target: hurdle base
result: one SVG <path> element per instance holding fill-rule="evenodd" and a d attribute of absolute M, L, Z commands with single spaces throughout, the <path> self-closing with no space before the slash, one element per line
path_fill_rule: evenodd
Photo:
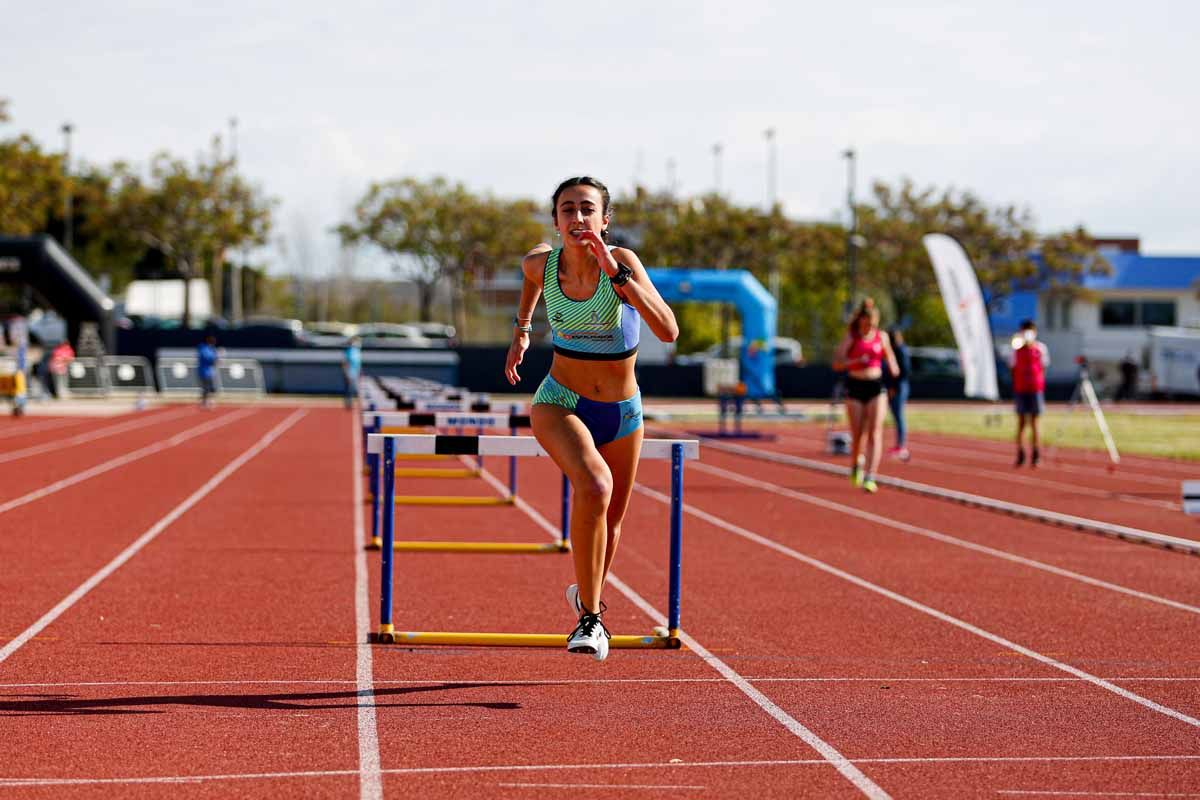
<path fill-rule="evenodd" d="M 474 496 L 398 495 L 394 499 L 395 505 L 425 505 L 448 506 L 490 506 L 511 505 L 515 504 L 515 497 L 511 495 L 505 496 Z"/>
<path fill-rule="evenodd" d="M 430 467 L 425 468 L 417 467 L 397 467 L 394 473 L 396 477 L 405 478 L 473 478 L 481 476 L 481 470 L 473 468 L 462 468 L 448 467 L 444 468 Z"/>
<path fill-rule="evenodd" d="M 397 541 L 393 543 L 393 550 L 407 552 L 447 552 L 517 554 L 547 554 L 566 553 L 571 551 L 570 541 L 542 543 L 479 542 L 459 541 L 411 541 Z M 383 550 L 382 539 L 375 536 L 364 548 L 368 550 Z"/>
<path fill-rule="evenodd" d="M 409 646 L 526 647 L 565 649 L 569 634 L 539 634 L 460 632 L 424 632 L 384 630 L 392 626 L 382 626 L 379 632 L 369 634 L 368 641 L 377 644 L 393 644 Z M 669 635 L 664 636 L 653 633 L 644 635 L 613 635 L 609 641 L 610 649 L 681 649 L 682 643 L 678 636 Z"/>
<path fill-rule="evenodd" d="M 740 432 L 732 431 L 698 431 L 690 430 L 688 433 L 695 436 L 712 439 L 752 440 L 765 441 L 777 441 L 777 435 L 769 433 L 754 431 L 744 431 Z"/>

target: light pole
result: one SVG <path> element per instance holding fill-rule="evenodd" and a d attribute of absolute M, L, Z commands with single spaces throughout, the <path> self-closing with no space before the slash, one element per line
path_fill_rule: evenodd
<path fill-rule="evenodd" d="M 73 247 L 73 190 L 71 176 L 71 135 L 73 131 L 73 126 L 69 121 L 60 126 L 64 137 L 64 161 L 63 165 L 64 179 L 64 246 L 69 255 Z"/>
<path fill-rule="evenodd" d="M 764 133 L 767 145 L 767 215 L 773 214 L 777 200 L 777 164 L 776 141 L 776 128 L 770 127 Z M 773 258 L 770 267 L 770 293 L 778 305 L 780 298 L 781 283 L 778 260 Z"/>
<path fill-rule="evenodd" d="M 712 145 L 712 150 L 714 162 L 714 194 L 720 195 L 722 188 L 722 163 L 723 145 L 719 142 Z"/>
<path fill-rule="evenodd" d="M 847 163 L 847 201 L 850 218 L 847 233 L 846 256 L 848 287 L 848 295 L 846 303 L 846 314 L 848 317 L 853 304 L 856 292 L 857 270 L 857 248 L 858 244 L 857 219 L 855 196 L 856 168 L 856 152 L 852 147 L 845 150 L 842 154 Z"/>
<path fill-rule="evenodd" d="M 240 265 L 237 259 L 230 259 L 230 317 L 232 322 L 236 323 L 241 321 L 242 311 L 242 299 Z M 238 141 L 237 137 L 238 121 L 237 116 L 229 118 L 230 137 L 232 160 L 236 175 L 238 163 Z M 243 248 L 241 259 L 245 260 L 245 249 Z"/>

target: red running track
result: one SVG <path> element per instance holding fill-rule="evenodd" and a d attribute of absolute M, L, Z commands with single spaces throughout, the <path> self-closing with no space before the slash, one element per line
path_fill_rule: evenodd
<path fill-rule="evenodd" d="M 356 528 L 354 436 L 348 415 L 336 409 L 263 409 L 0 516 L 6 571 L 2 647 L 206 484 L 208 492 L 0 664 L 1 790 L 10 796 L 612 797 L 1031 797 L 1059 793 L 1200 793 L 1200 635 L 1194 561 L 1183 555 L 1062 531 L 900 493 L 884 492 L 867 502 L 843 480 L 707 451 L 686 477 L 683 619 L 691 647 L 679 652 L 616 651 L 602 664 L 556 651 L 357 646 L 366 623 L 355 616 L 364 531 Z M 572 624 L 560 592 L 571 576 L 568 556 L 399 555 L 396 621 L 401 628 L 562 631 Z M 606 599 L 611 629 L 636 634 L 657 623 L 644 609 L 665 610 L 667 470 L 662 462 L 645 462 Z M 558 518 L 558 475 L 546 460 L 525 460 L 519 508 L 402 509 L 406 535 L 544 541 Z M 412 481 L 406 491 L 491 493 L 482 481 Z M 377 620 L 377 556 L 370 556 L 371 618 Z M 236 460 L 273 430 L 277 434 L 248 459 Z"/>
<path fill-rule="evenodd" d="M 963 441 L 951 444 L 944 437 L 936 445 L 914 437 L 911 443 L 912 459 L 906 463 L 885 455 L 880 466 L 880 473 L 949 489 L 1096 520 L 1194 540 L 1200 539 L 1200 520 L 1183 514 L 1180 499 L 1180 479 L 1174 476 L 1176 462 L 1164 462 L 1157 471 L 1148 466 L 1123 466 L 1111 473 L 1101 466 L 1049 459 L 1036 469 L 1012 467 L 1011 456 L 972 440 L 969 448 Z M 763 428 L 775 434 L 775 441 L 747 441 L 739 444 L 849 467 L 848 456 L 829 456 L 825 451 L 825 428 L 812 425 Z M 1192 473 L 1200 479 L 1200 466 Z"/>

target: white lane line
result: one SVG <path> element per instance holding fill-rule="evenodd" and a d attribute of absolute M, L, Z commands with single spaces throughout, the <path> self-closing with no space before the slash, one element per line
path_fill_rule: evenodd
<path fill-rule="evenodd" d="M 891 796 L 872 781 L 847 758 L 776 704 L 739 674 L 710 652 L 686 632 L 680 631 L 680 639 L 684 644 L 768 714 L 817 752 L 865 796 L 874 800 L 883 800 Z M 608 582 L 623 594 L 660 626 L 668 625 L 668 618 L 610 571 Z M 553 539 L 558 540 L 560 531 L 520 496 L 514 498 L 515 504 Z M 482 476 L 500 490 L 502 483 L 485 469 Z"/>
<path fill-rule="evenodd" d="M 0 432 L 0 438 L 7 438 L 15 436 L 27 435 L 47 430 L 81 424 L 90 421 L 87 417 L 74 417 L 48 420 L 39 423 L 13 423 L 14 427 L 9 430 Z"/>
<path fill-rule="evenodd" d="M 31 639 L 35 637 L 93 589 L 129 560 L 184 514 L 215 489 L 237 470 L 268 446 L 308 412 L 301 409 L 294 412 L 223 468 L 203 485 L 145 532 L 102 568 L 90 577 L 28 628 L 0 649 L 0 665 Z"/>
<path fill-rule="evenodd" d="M 656 790 L 660 789 L 673 790 L 706 790 L 707 786 L 699 785 L 665 784 L 594 784 L 572 783 L 508 783 L 502 782 L 495 784 L 500 787 L 511 788 L 542 788 L 575 789 L 586 788 L 595 789 Z"/>
<path fill-rule="evenodd" d="M 447 688 L 466 688 L 472 686 L 550 686 L 622 684 L 724 684 L 725 678 L 546 678 L 541 680 L 490 678 L 458 678 L 428 678 L 405 680 L 374 679 L 375 686 L 443 686 Z M 69 688 L 139 686 L 352 686 L 359 681 L 333 678 L 328 680 L 142 680 L 74 681 L 57 684 L 0 684 L 0 690 L 7 688 Z M 748 675 L 745 679 L 754 684 L 1085 684 L 1078 678 L 954 678 L 900 678 L 885 675 L 878 678 L 774 678 L 768 675 L 758 679 Z M 1120 680 L 1129 684 L 1165 682 L 1180 682 L 1194 685 L 1200 678 L 1143 678 L 1137 675 L 1111 675 L 1103 680 Z"/>
<path fill-rule="evenodd" d="M 1103 468 L 1070 465 L 1051 462 L 1044 465 L 1045 471 L 1052 473 L 1065 472 L 1106 478 L 1111 480 L 1132 481 L 1178 488 L 1179 481 L 1128 470 L 1123 463 L 1116 473 Z M 1003 464 L 1010 467 L 1013 462 L 1012 452 L 1001 454 L 979 449 L 962 449 L 921 441 L 914 445 L 916 459 L 915 466 L 925 466 L 929 462 L 920 456 L 927 451 L 933 451 L 947 453 L 969 460 Z M 819 451 L 824 449 L 826 441 L 818 436 L 811 436 L 795 433 L 778 434 L 778 440 L 793 442 L 810 446 Z"/>
<path fill-rule="evenodd" d="M 671 769 L 805 767 L 829 768 L 827 759 L 798 759 L 725 761 L 533 764 L 388 768 L 380 771 L 386 775 L 439 775 L 529 772 L 628 770 L 639 769 L 656 770 Z M 322 770 L 318 771 L 285 771 L 262 773 L 204 774 L 180 776 L 149 776 L 92 778 L 0 777 L 0 788 L 40 786 L 168 784 L 255 780 L 300 779 L 323 777 L 352 777 L 359 773 L 355 770 Z M 1117 763 L 1200 763 L 1200 755 L 1181 754 L 1175 755 L 1030 756 L 1005 757 L 969 756 L 939 757 L 882 757 L 853 759 L 853 763 L 882 765 L 901 764 L 932 765 L 940 764 Z"/>
<path fill-rule="evenodd" d="M 683 511 L 710 524 L 846 581 L 868 591 L 875 593 L 972 634 L 1019 653 L 1031 659 L 1072 675 L 1146 708 L 1200 729 L 1200 720 L 1139 695 L 1111 682 L 998 635 L 862 578 L 689 505 L 685 503 Z M 669 498 L 663 494 L 636 484 L 635 489 L 661 503 L 669 504 Z"/>
<path fill-rule="evenodd" d="M 708 464 L 696 463 L 692 468 L 752 487 L 802 502 L 862 519 L 874 523 L 1019 564 L 1090 585 L 1195 614 L 1200 614 L 1200 607 L 1173 600 L 1092 577 L 1046 563 L 921 527 L 898 521 L 857 508 L 791 489 Z"/>
<path fill-rule="evenodd" d="M 484 685 L 507 686 L 535 686 L 627 684 L 698 684 L 727 682 L 725 678 L 599 678 L 525 679 L 467 678 L 457 676 L 441 679 L 373 679 L 373 685 L 418 686 L 444 686 L 449 689 Z M 147 681 L 0 683 L 0 690 L 26 688 L 152 687 L 205 686 L 260 686 L 265 685 L 298 686 L 304 685 L 327 686 L 357 685 L 357 680 L 337 679 L 264 679 L 249 680 Z M 751 683 L 1042 683 L 1066 684 L 1086 682 L 1074 677 L 909 677 L 889 676 L 867 677 L 808 677 L 744 676 Z M 1106 680 L 1134 683 L 1176 682 L 1185 683 L 1200 682 L 1200 677 L 1107 676 Z"/>
<path fill-rule="evenodd" d="M 1200 794 L 1196 793 L 1150 792 L 1124 791 L 1091 791 L 1085 790 L 1077 791 L 1055 790 L 996 790 L 997 794 L 1008 796 L 1055 796 L 1078 797 L 1103 797 L 1107 798 L 1118 797 L 1159 798 L 1198 798 Z"/>
<path fill-rule="evenodd" d="M 50 495 L 66 488 L 151 455 L 174 447 L 190 439 L 243 418 L 254 412 L 252 408 L 246 408 L 222 416 L 161 441 L 146 446 L 117 457 L 18 497 L 0 504 L 0 514 Z"/>
<path fill-rule="evenodd" d="M 365 535 L 363 506 L 361 425 L 357 414 L 351 414 L 351 445 L 353 456 L 351 477 L 353 488 L 352 498 L 354 519 L 352 544 L 355 561 L 355 604 L 357 717 L 357 732 L 359 767 L 358 771 L 361 800 L 380 800 L 383 796 L 380 749 L 378 739 L 373 672 L 373 656 L 368 637 L 371 622 L 367 557 L 365 550 Z"/>
<path fill-rule="evenodd" d="M 188 413 L 195 413 L 194 409 L 180 409 L 150 416 L 142 417 L 133 421 L 102 428 L 60 440 L 0 454 L 0 464 L 44 453 L 51 452 L 122 433 L 177 418 Z"/>

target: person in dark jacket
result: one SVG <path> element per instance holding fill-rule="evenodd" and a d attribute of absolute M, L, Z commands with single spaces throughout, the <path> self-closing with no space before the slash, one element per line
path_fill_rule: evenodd
<path fill-rule="evenodd" d="M 900 372 L 894 377 L 887 373 L 884 375 L 888 393 L 888 401 L 896 428 L 896 445 L 889 450 L 889 454 L 907 462 L 911 456 L 907 446 L 907 430 L 905 416 L 905 408 L 910 392 L 909 378 L 911 371 L 911 357 L 902 333 L 899 329 L 892 329 L 890 335 L 893 349 Z"/>

